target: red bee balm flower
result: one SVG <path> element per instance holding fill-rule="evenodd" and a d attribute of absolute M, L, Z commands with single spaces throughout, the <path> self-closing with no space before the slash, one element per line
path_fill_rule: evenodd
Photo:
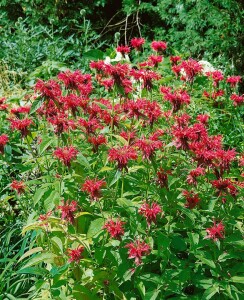
<path fill-rule="evenodd" d="M 13 190 L 17 191 L 18 194 L 22 194 L 24 191 L 26 187 L 23 181 L 19 181 L 15 180 L 10 184 L 10 186 Z"/>
<path fill-rule="evenodd" d="M 66 204 L 63 200 L 63 205 L 59 205 L 57 208 L 61 210 L 61 217 L 62 219 L 67 221 L 71 223 L 74 223 L 74 213 L 77 209 L 77 202 L 73 200 L 69 205 L 69 201 L 66 201 Z"/>
<path fill-rule="evenodd" d="M 11 128 L 12 130 L 16 129 L 20 131 L 22 136 L 23 137 L 27 136 L 29 132 L 28 128 L 32 123 L 33 125 L 33 121 L 30 119 L 27 118 L 23 119 L 10 119 L 11 124 Z"/>
<path fill-rule="evenodd" d="M 156 52 L 161 53 L 165 50 L 167 49 L 167 43 L 162 41 L 153 41 L 151 44 L 151 48 L 156 51 Z"/>
<path fill-rule="evenodd" d="M 116 221 L 110 220 L 107 221 L 103 227 L 103 229 L 106 229 L 109 234 L 110 234 L 111 238 L 120 239 L 121 235 L 125 234 L 124 233 L 123 224 L 125 224 L 125 222 L 123 222 L 118 219 Z"/>
<path fill-rule="evenodd" d="M 208 234 L 205 238 L 206 239 L 214 239 L 212 240 L 216 241 L 220 238 L 224 238 L 224 226 L 221 220 L 220 224 L 219 222 L 217 225 L 215 220 L 214 222 L 214 226 L 210 228 L 207 228 L 206 231 Z"/>
<path fill-rule="evenodd" d="M 54 152 L 53 154 L 61 161 L 63 162 L 63 164 L 69 167 L 70 165 L 71 160 L 76 159 L 78 152 L 78 150 L 72 146 L 69 147 L 57 148 Z"/>
<path fill-rule="evenodd" d="M 103 180 L 91 179 L 89 179 L 85 181 L 82 188 L 83 191 L 88 193 L 90 196 L 92 200 L 99 200 L 97 199 L 101 198 L 101 188 L 105 186 L 106 186 L 106 182 Z"/>
<path fill-rule="evenodd" d="M 70 262 L 74 262 L 72 261 L 79 263 L 80 259 L 81 261 L 83 250 L 84 252 L 84 248 L 83 246 L 79 246 L 75 249 L 70 249 L 69 247 L 68 252 L 69 257 L 70 257 L 68 261 Z"/>
<path fill-rule="evenodd" d="M 117 52 L 120 52 L 124 57 L 125 55 L 126 54 L 130 52 L 130 47 L 126 46 L 121 45 L 123 46 L 118 46 L 116 49 Z"/>
<path fill-rule="evenodd" d="M 132 47 L 136 49 L 134 50 L 140 51 L 142 50 L 142 46 L 145 42 L 145 39 L 143 38 L 133 38 L 130 42 Z"/>
<path fill-rule="evenodd" d="M 135 260 L 136 265 L 140 265 L 141 264 L 141 260 L 142 256 L 150 253 L 150 246 L 143 241 L 141 243 L 139 239 L 137 239 L 134 243 L 130 243 L 124 246 L 130 250 L 128 250 L 129 258 L 134 258 Z"/>
<path fill-rule="evenodd" d="M 197 195 L 199 194 L 197 194 L 192 191 L 183 190 L 182 193 L 185 198 L 187 202 L 185 205 L 185 207 L 192 209 L 197 205 L 200 200 L 199 196 Z"/>
<path fill-rule="evenodd" d="M 109 150 L 109 154 L 108 157 L 110 161 L 117 161 L 118 165 L 118 167 L 121 171 L 124 168 L 126 168 L 129 160 L 136 160 L 138 156 L 137 155 L 136 150 L 131 146 L 122 146 L 124 147 L 117 148 L 113 148 Z"/>
<path fill-rule="evenodd" d="M 156 223 L 156 219 L 157 215 L 161 213 L 162 211 L 161 207 L 155 202 L 152 203 L 151 206 L 147 203 L 146 202 L 142 204 L 139 210 L 139 214 L 143 215 L 145 217 L 148 224 L 148 227 L 152 222 Z"/>
<path fill-rule="evenodd" d="M 5 134 L 1 135 L 0 136 L 0 153 L 3 154 L 4 152 L 4 147 L 9 140 L 8 136 Z"/>

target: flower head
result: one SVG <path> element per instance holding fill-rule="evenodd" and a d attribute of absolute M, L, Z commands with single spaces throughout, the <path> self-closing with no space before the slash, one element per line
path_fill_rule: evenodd
<path fill-rule="evenodd" d="M 19 194 L 22 194 L 25 190 L 26 187 L 23 181 L 19 181 L 15 180 L 10 184 L 10 187 L 14 190 Z"/>
<path fill-rule="evenodd" d="M 69 259 L 68 261 L 70 262 L 74 262 L 72 261 L 79 263 L 80 259 L 81 261 L 82 255 L 82 254 L 85 248 L 83 246 L 79 246 L 75 249 L 70 249 L 70 248 L 66 251 L 68 251 Z"/>
<path fill-rule="evenodd" d="M 123 57 L 124 56 L 126 55 L 124 54 L 128 54 L 130 51 L 130 47 L 121 45 L 122 46 L 118 46 L 116 49 L 116 51 L 121 53 Z"/>
<path fill-rule="evenodd" d="M 87 179 L 84 183 L 82 187 L 82 190 L 90 195 L 91 199 L 94 200 L 99 200 L 97 199 L 101 198 L 101 188 L 105 186 L 106 186 L 106 182 L 104 180 L 92 179 Z"/>
<path fill-rule="evenodd" d="M 78 205 L 76 201 L 72 200 L 69 204 L 69 201 L 63 201 L 63 204 L 58 206 L 57 208 L 61 210 L 61 217 L 62 219 L 68 221 L 66 222 L 74 223 L 74 213 L 77 209 L 77 205 Z"/>
<path fill-rule="evenodd" d="M 53 154 L 65 165 L 69 167 L 70 165 L 71 160 L 72 160 L 76 159 L 78 152 L 78 150 L 72 146 L 68 146 L 70 147 L 57 148 L 54 152 Z"/>
<path fill-rule="evenodd" d="M 144 202 L 139 209 L 139 214 L 143 215 L 146 219 L 148 225 L 149 225 L 153 222 L 156 223 L 156 219 L 157 215 L 161 213 L 162 211 L 161 207 L 155 202 L 154 201 L 151 205 L 151 207 L 148 203 Z"/>
<path fill-rule="evenodd" d="M 151 44 L 151 48 L 157 52 L 161 54 L 163 51 L 167 49 L 167 43 L 163 41 L 153 41 Z"/>
<path fill-rule="evenodd" d="M 138 156 L 135 149 L 131 146 L 123 146 L 119 148 L 113 148 L 109 150 L 109 152 L 108 157 L 110 161 L 117 161 L 118 165 L 118 167 L 121 171 L 124 168 L 126 168 L 129 160 L 136 160 Z"/>
<path fill-rule="evenodd" d="M 119 239 L 124 233 L 123 224 L 125 224 L 126 223 L 118 219 L 115 221 L 111 220 L 108 220 L 103 227 L 103 229 L 106 229 L 109 234 L 110 234 L 111 238 Z"/>
<path fill-rule="evenodd" d="M 142 50 L 142 46 L 145 42 L 145 39 L 143 38 L 132 38 L 130 42 L 132 47 L 136 49 L 134 50 L 140 51 Z"/>
<path fill-rule="evenodd" d="M 226 81 L 228 84 L 229 82 L 232 88 L 236 87 L 236 86 L 241 80 L 241 76 L 231 76 L 227 78 Z"/>
<path fill-rule="evenodd" d="M 10 119 L 11 127 L 12 130 L 16 129 L 20 131 L 22 136 L 23 137 L 27 136 L 29 132 L 29 128 L 28 128 L 33 122 L 32 120 L 28 118 L 23 119 L 19 119 L 15 118 L 17 119 Z"/>
<path fill-rule="evenodd" d="M 150 246 L 143 241 L 142 242 L 138 239 L 133 243 L 128 243 L 125 247 L 129 249 L 128 251 L 129 257 L 130 258 L 135 259 L 135 263 L 136 265 L 140 265 L 141 263 L 142 256 L 146 255 L 150 253 Z"/>
<path fill-rule="evenodd" d="M 214 239 L 212 240 L 216 241 L 220 238 L 224 238 L 224 226 L 221 220 L 217 225 L 216 221 L 214 221 L 214 226 L 206 229 L 206 232 L 209 234 L 204 238 L 207 239 Z"/>
<path fill-rule="evenodd" d="M 185 198 L 187 202 L 185 205 L 185 207 L 192 209 L 197 205 L 200 200 L 199 196 L 197 195 L 199 194 L 197 194 L 192 191 L 183 190 L 183 192 L 182 193 Z"/>
<path fill-rule="evenodd" d="M 0 135 L 0 153 L 3 154 L 4 152 L 4 147 L 7 143 L 9 140 L 8 135 L 4 134 Z"/>

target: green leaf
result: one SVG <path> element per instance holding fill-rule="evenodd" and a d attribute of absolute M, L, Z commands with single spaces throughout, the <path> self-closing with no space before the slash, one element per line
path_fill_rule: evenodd
<path fill-rule="evenodd" d="M 90 60 L 101 60 L 105 58 L 105 55 L 101 50 L 95 49 L 91 50 L 90 50 L 84 53 L 83 52 L 83 57 Z"/>
<path fill-rule="evenodd" d="M 234 276 L 230 278 L 231 283 L 232 282 L 244 284 L 244 277 L 238 276 Z"/>
<path fill-rule="evenodd" d="M 97 219 L 91 222 L 89 227 L 88 230 L 87 234 L 87 238 L 91 238 L 101 231 L 102 231 L 102 228 L 104 224 L 104 219 L 100 218 Z"/>
<path fill-rule="evenodd" d="M 34 195 L 33 198 L 33 202 L 35 206 L 37 203 L 38 203 L 45 193 L 46 191 L 47 193 L 47 188 L 42 188 L 44 187 L 40 188 L 36 190 Z"/>
<path fill-rule="evenodd" d="M 172 239 L 171 243 L 172 247 L 179 251 L 183 251 L 187 249 L 187 246 L 185 240 L 179 235 L 175 235 Z"/>
<path fill-rule="evenodd" d="M 19 274 L 28 274 L 37 275 L 44 276 L 48 274 L 48 271 L 46 269 L 37 267 L 30 267 L 26 268 L 23 268 L 17 271 L 16 273 Z"/>
<path fill-rule="evenodd" d="M 29 256 L 38 252 L 42 252 L 43 250 L 43 248 L 41 247 L 38 247 L 34 248 L 28 251 L 21 256 L 17 263 L 19 263 L 21 261 L 25 258 Z"/>
<path fill-rule="evenodd" d="M 39 109 L 44 102 L 44 98 L 42 98 L 42 99 L 38 97 L 33 103 L 30 110 L 30 114 L 32 114 L 38 109 Z"/>
<path fill-rule="evenodd" d="M 40 155 L 43 154 L 44 151 L 51 145 L 52 145 L 53 141 L 53 137 L 47 137 L 43 138 L 43 139 L 40 145 L 39 146 L 39 151 Z"/>
<path fill-rule="evenodd" d="M 214 262 L 213 261 L 213 260 L 208 259 L 204 257 L 201 255 L 196 255 L 196 259 L 197 258 L 203 262 L 203 263 L 208 265 L 209 266 L 214 269 L 215 267 L 216 269 L 216 266 Z"/>
<path fill-rule="evenodd" d="M 59 251 L 59 253 L 63 253 L 63 244 L 60 238 L 56 236 L 52 237 L 51 240 L 52 244 L 56 246 L 56 247 Z"/>
<path fill-rule="evenodd" d="M 119 170 L 117 170 L 114 177 L 109 186 L 110 187 L 119 180 L 122 174 L 123 173 Z"/>
<path fill-rule="evenodd" d="M 214 286 L 207 289 L 204 293 L 201 299 L 202 300 L 208 300 L 212 298 L 215 294 L 219 292 L 219 287 L 216 285 L 214 285 Z"/>
<path fill-rule="evenodd" d="M 90 164 L 86 157 L 81 153 L 80 152 L 77 156 L 77 162 L 78 162 L 82 165 L 89 169 L 91 168 L 90 165 Z"/>
<path fill-rule="evenodd" d="M 54 258 L 57 257 L 55 254 L 51 253 L 41 253 L 37 255 L 29 260 L 25 266 L 20 269 L 21 270 L 26 269 L 24 268 L 30 267 L 34 265 L 36 265 L 43 262 L 48 263 L 52 263 L 54 262 Z"/>

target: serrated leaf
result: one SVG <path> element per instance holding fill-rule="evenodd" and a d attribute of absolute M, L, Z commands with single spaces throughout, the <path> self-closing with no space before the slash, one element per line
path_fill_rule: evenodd
<path fill-rule="evenodd" d="M 212 298 L 215 294 L 219 292 L 219 288 L 218 286 L 214 286 L 209 288 L 204 292 L 204 293 L 201 299 L 204 300 L 208 300 Z"/>
<path fill-rule="evenodd" d="M 44 102 L 44 98 L 42 98 L 42 99 L 38 97 L 33 103 L 31 106 L 30 113 L 28 114 L 33 114 L 35 111 L 39 109 Z"/>
<path fill-rule="evenodd" d="M 216 267 L 215 263 L 211 260 L 204 257 L 200 255 L 196 255 L 196 259 L 197 258 L 203 262 L 203 263 L 208 265 L 209 266 L 214 269 L 215 267 L 216 269 Z"/>
<path fill-rule="evenodd" d="M 101 231 L 102 231 L 102 228 L 104 224 L 104 219 L 100 218 L 97 219 L 91 222 L 89 227 L 88 230 L 87 234 L 87 238 L 91 238 Z"/>

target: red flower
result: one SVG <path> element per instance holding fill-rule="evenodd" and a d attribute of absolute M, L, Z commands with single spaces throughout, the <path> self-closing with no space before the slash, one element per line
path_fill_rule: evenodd
<path fill-rule="evenodd" d="M 52 214 L 52 211 L 50 211 L 45 214 L 39 216 L 38 220 L 42 222 L 46 221 Z M 48 222 L 41 225 L 42 226 L 48 226 Z"/>
<path fill-rule="evenodd" d="M 106 182 L 104 180 L 92 179 L 87 179 L 84 183 L 82 189 L 83 191 L 88 193 L 90 196 L 92 200 L 99 200 L 97 199 L 101 198 L 101 188 L 105 186 L 106 186 Z"/>
<path fill-rule="evenodd" d="M 173 65 L 177 65 L 178 62 L 181 61 L 181 57 L 179 56 L 170 56 L 170 61 Z"/>
<path fill-rule="evenodd" d="M 162 56 L 158 56 L 152 55 L 148 57 L 149 63 L 150 66 L 154 67 L 158 67 L 158 64 L 163 61 L 163 57 Z"/>
<path fill-rule="evenodd" d="M 3 154 L 4 152 L 4 147 L 9 140 L 8 135 L 4 134 L 3 134 L 1 135 L 0 136 L 0 153 Z"/>
<path fill-rule="evenodd" d="M 192 209 L 197 205 L 200 200 L 199 196 L 192 191 L 183 190 L 182 193 L 185 198 L 187 202 L 185 205 L 185 207 Z"/>
<path fill-rule="evenodd" d="M 104 137 L 106 136 L 100 135 L 96 136 L 92 136 L 88 137 L 88 142 L 92 144 L 93 146 L 93 152 L 97 152 L 98 151 L 98 147 L 103 144 L 106 144 L 107 142 L 106 138 Z"/>
<path fill-rule="evenodd" d="M 224 226 L 221 220 L 217 225 L 215 220 L 214 222 L 214 226 L 210 228 L 207 228 L 206 231 L 208 234 L 205 238 L 206 239 L 214 239 L 212 240 L 216 241 L 220 238 L 224 238 Z"/>
<path fill-rule="evenodd" d="M 118 46 L 116 49 L 116 51 L 121 53 L 123 57 L 126 56 L 124 55 L 130 52 L 130 47 L 121 45 L 122 46 Z"/>
<path fill-rule="evenodd" d="M 212 186 L 216 188 L 218 191 L 218 196 L 221 196 L 226 193 L 230 193 L 234 198 L 236 196 L 238 192 L 236 188 L 230 180 L 231 179 L 225 179 L 219 178 L 221 179 L 211 181 Z"/>
<path fill-rule="evenodd" d="M 206 71 L 206 76 L 211 77 L 213 80 L 213 86 L 217 87 L 219 85 L 219 81 L 222 81 L 224 78 L 223 73 L 221 71 L 215 70 L 217 71 L 207 72 Z"/>
<path fill-rule="evenodd" d="M 145 42 L 145 39 L 143 38 L 132 38 L 130 42 L 132 47 L 136 49 L 137 51 L 141 51 L 142 50 L 142 46 Z"/>
<path fill-rule="evenodd" d="M 232 94 L 230 98 L 233 102 L 234 106 L 238 106 L 244 103 L 244 95 L 242 95 Z"/>
<path fill-rule="evenodd" d="M 206 124 L 207 124 L 210 117 L 209 115 L 205 114 L 202 114 L 198 115 L 196 119 L 201 123 L 205 125 Z"/>
<path fill-rule="evenodd" d="M 196 185 L 197 183 L 196 178 L 200 176 L 205 174 L 205 169 L 201 167 L 197 167 L 196 169 L 190 171 L 189 175 L 187 177 L 187 183 L 190 184 Z"/>
<path fill-rule="evenodd" d="M 144 136 L 143 138 L 137 140 L 135 144 L 135 146 L 136 146 L 141 150 L 143 154 L 143 158 L 145 159 L 149 159 L 150 160 L 154 154 L 154 152 L 162 147 L 162 142 L 157 139 L 150 137 L 147 140 Z"/>
<path fill-rule="evenodd" d="M 230 83 L 231 87 L 234 88 L 241 80 L 241 76 L 231 76 L 227 78 L 226 82 L 229 83 Z"/>
<path fill-rule="evenodd" d="M 74 262 L 72 261 L 79 263 L 80 259 L 81 261 L 82 255 L 82 254 L 85 248 L 83 246 L 79 246 L 75 249 L 70 249 L 70 248 L 66 251 L 68 251 L 69 259 L 68 261 L 70 262 Z"/>
<path fill-rule="evenodd" d="M 108 233 L 109 233 L 111 237 L 116 239 L 120 239 L 121 235 L 125 234 L 124 233 L 123 224 L 125 224 L 125 222 L 123 222 L 118 219 L 116 221 L 110 220 L 107 221 L 103 227 L 103 229 L 106 229 Z"/>
<path fill-rule="evenodd" d="M 153 41 L 151 44 L 151 48 L 156 51 L 156 52 L 161 53 L 165 50 L 167 49 L 167 43 L 162 41 Z"/>
<path fill-rule="evenodd" d="M 138 239 L 133 243 L 129 243 L 124 247 L 130 249 L 128 250 L 129 258 L 131 258 L 135 259 L 135 261 L 136 265 L 140 265 L 141 263 L 142 256 L 146 255 L 150 253 L 150 246 L 143 241 L 142 242 Z"/>
<path fill-rule="evenodd" d="M 157 177 L 156 182 L 159 186 L 160 185 L 161 188 L 165 187 L 168 188 L 168 174 L 172 173 L 169 171 L 165 171 L 161 166 L 160 169 L 157 173 Z"/>
<path fill-rule="evenodd" d="M 198 62 L 190 58 L 189 60 L 185 61 L 182 62 L 180 66 L 184 71 L 186 75 L 185 76 L 186 80 L 190 82 L 193 82 L 194 78 L 196 75 L 201 73 L 203 68 Z"/>
<path fill-rule="evenodd" d="M 41 93 L 41 97 L 43 97 L 54 100 L 60 96 L 61 96 L 61 88 L 59 84 L 54 80 L 50 80 L 46 82 L 43 81 L 39 79 L 36 84 L 35 87 L 35 91 L 39 91 Z"/>
<path fill-rule="evenodd" d="M 29 127 L 32 123 L 33 125 L 33 121 L 31 119 L 27 118 L 23 119 L 10 119 L 11 125 L 11 129 L 16 129 L 20 131 L 22 136 L 23 137 L 27 136 L 29 132 L 28 126 Z"/>
<path fill-rule="evenodd" d="M 164 88 L 162 88 L 159 90 L 163 93 L 164 97 L 165 100 L 170 101 L 173 106 L 173 113 L 178 112 L 176 111 L 180 110 L 184 103 L 185 104 L 189 104 L 190 102 L 190 98 L 189 94 L 185 91 L 181 89 L 175 90 L 173 93 L 168 90 Z"/>
<path fill-rule="evenodd" d="M 118 167 L 121 171 L 124 168 L 126 168 L 129 160 L 136 160 L 138 156 L 135 149 L 131 146 L 122 146 L 124 147 L 117 148 L 113 148 L 109 150 L 109 152 L 108 157 L 110 161 L 117 161 L 118 165 Z"/>
<path fill-rule="evenodd" d="M 61 161 L 63 162 L 63 164 L 69 167 L 70 165 L 71 160 L 72 160 L 76 159 L 78 152 L 78 150 L 72 146 L 68 146 L 70 147 L 57 148 L 54 152 L 53 154 Z"/>
<path fill-rule="evenodd" d="M 63 205 L 59 205 L 57 208 L 61 210 L 61 218 L 64 220 L 73 224 L 74 222 L 74 213 L 77 209 L 77 202 L 73 200 L 69 205 L 69 201 L 66 201 L 66 204 L 63 200 Z"/>
<path fill-rule="evenodd" d="M 17 117 L 20 113 L 27 114 L 30 112 L 30 108 L 32 107 L 29 106 L 22 106 L 18 107 L 15 107 L 10 110 L 11 113 L 17 115 Z"/>
<path fill-rule="evenodd" d="M 19 194 L 22 194 L 25 190 L 26 187 L 23 181 L 19 181 L 15 180 L 10 184 L 10 187 L 14 190 Z"/>
<path fill-rule="evenodd" d="M 153 222 L 156 224 L 156 219 L 157 215 L 161 213 L 162 211 L 161 207 L 155 202 L 152 203 L 151 206 L 147 203 L 143 203 L 139 209 L 139 214 L 143 215 L 146 219 L 148 226 Z"/>

